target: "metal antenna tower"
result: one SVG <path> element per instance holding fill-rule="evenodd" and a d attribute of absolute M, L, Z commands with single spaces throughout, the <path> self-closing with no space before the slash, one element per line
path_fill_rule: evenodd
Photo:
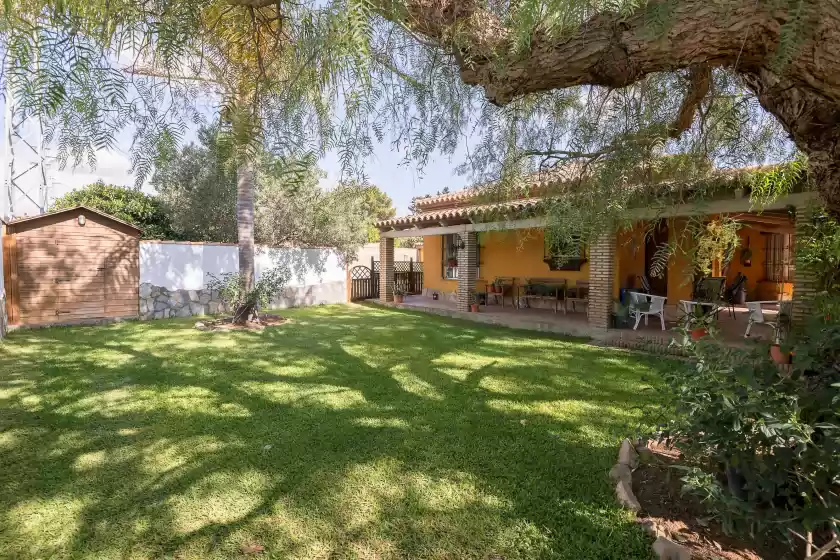
<path fill-rule="evenodd" d="M 40 213 L 46 212 L 50 202 L 49 198 L 51 183 L 47 173 L 48 160 L 53 159 L 45 153 L 43 126 L 42 120 L 37 116 L 22 117 L 17 113 L 13 93 L 7 85 L 3 93 L 4 101 L 3 141 L 4 145 L 3 163 L 4 173 L 3 189 L 0 198 L 0 217 L 9 218 L 35 212 Z"/>

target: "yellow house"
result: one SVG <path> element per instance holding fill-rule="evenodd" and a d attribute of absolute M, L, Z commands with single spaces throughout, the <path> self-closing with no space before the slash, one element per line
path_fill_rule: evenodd
<path fill-rule="evenodd" d="M 725 267 L 719 261 L 713 264 L 712 276 L 726 279 L 725 284 L 731 284 L 740 273 L 746 276 L 746 293 L 749 300 L 776 300 L 805 295 L 810 285 L 792 266 L 797 209 L 803 209 L 816 195 L 811 192 L 792 193 L 764 206 L 762 213 L 754 212 L 749 199 L 741 193 L 728 192 L 699 204 L 678 205 L 660 210 L 641 208 L 636 211 L 637 220 L 631 228 L 615 233 L 604 234 L 578 256 L 561 259 L 559 267 L 546 242 L 545 232 L 551 218 L 542 213 L 545 197 L 509 200 L 489 204 L 482 188 L 470 188 L 457 192 L 414 200 L 418 213 L 378 222 L 381 235 L 380 260 L 380 301 L 393 302 L 393 240 L 402 237 L 423 236 L 423 296 L 453 300 L 459 311 L 468 311 L 475 292 L 485 292 L 490 284 L 498 283 L 506 285 L 501 298 L 506 304 L 524 304 L 522 287 L 538 283 L 562 285 L 563 297 L 570 295 L 587 300 L 581 311 L 586 310 L 590 327 L 608 328 L 614 304 L 623 289 L 649 288 L 650 293 L 665 296 L 670 307 L 691 299 L 696 279 L 694 267 L 682 253 L 672 254 L 663 273 L 653 274 L 651 267 L 658 246 L 685 234 L 687 218 L 733 216 L 740 224 L 741 246 L 735 258 Z M 546 306 L 546 301 L 528 301 L 528 307 Z"/>

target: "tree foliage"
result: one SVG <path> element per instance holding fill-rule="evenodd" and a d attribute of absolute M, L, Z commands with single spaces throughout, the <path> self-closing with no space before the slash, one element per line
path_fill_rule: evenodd
<path fill-rule="evenodd" d="M 236 170 L 232 166 L 230 143 L 220 136 L 218 127 L 200 127 L 197 142 L 163 155 L 151 179 L 151 185 L 155 188 L 175 227 L 181 232 L 184 237 L 193 241 L 236 242 L 237 238 L 235 209 L 236 201 Z"/>
<path fill-rule="evenodd" d="M 55 200 L 50 209 L 52 211 L 83 205 L 96 209 L 136 226 L 142 229 L 142 239 L 180 239 L 172 225 L 169 217 L 158 199 L 136 190 L 125 187 L 107 184 L 100 181 L 72 191 Z"/>
<path fill-rule="evenodd" d="M 290 161 L 262 150 L 256 157 L 256 190 L 255 235 L 257 243 L 274 246 L 307 246 L 334 247 L 345 258 L 351 257 L 366 240 L 366 224 L 370 223 L 371 189 L 352 186 L 341 186 L 332 190 L 324 190 L 318 185 L 322 175 L 312 161 Z M 164 164 L 158 166 L 152 180 L 173 222 L 185 238 L 196 241 L 236 242 L 236 171 L 231 164 L 229 138 L 216 127 L 204 127 L 199 130 L 198 141 L 168 155 Z M 387 209 L 380 207 L 378 211 L 387 213 Z M 374 200 L 382 201 L 381 196 L 374 196 Z"/>
<path fill-rule="evenodd" d="M 379 221 L 393 218 L 397 214 L 391 198 L 376 185 L 366 184 L 352 183 L 344 186 L 343 188 L 352 189 L 358 192 L 358 196 L 363 200 L 366 216 L 364 220 L 367 228 L 367 242 L 373 242 L 379 241 L 380 236 L 379 231 L 373 224 Z"/>

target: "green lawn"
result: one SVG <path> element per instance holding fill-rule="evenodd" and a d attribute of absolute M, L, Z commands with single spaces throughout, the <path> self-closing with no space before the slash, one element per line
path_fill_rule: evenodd
<path fill-rule="evenodd" d="M 0 347 L 0 558 L 239 558 L 250 544 L 264 546 L 261 558 L 310 558 L 649 559 L 649 541 L 614 502 L 607 476 L 621 438 L 631 431 L 641 412 L 633 406 L 655 398 L 646 388 L 661 361 L 540 335 L 379 308 L 333 306 L 289 311 L 290 323 L 258 333 L 202 333 L 192 328 L 192 321 L 180 320 L 15 332 Z"/>

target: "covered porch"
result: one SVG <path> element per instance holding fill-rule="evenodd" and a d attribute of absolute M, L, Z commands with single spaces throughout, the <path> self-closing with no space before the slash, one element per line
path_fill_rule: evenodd
<path fill-rule="evenodd" d="M 481 323 L 499 325 L 513 328 L 589 338 L 610 345 L 632 347 L 650 343 L 661 346 L 668 346 L 672 340 L 681 341 L 682 335 L 678 329 L 682 316 L 676 309 L 666 308 L 666 330 L 662 332 L 658 320 L 650 320 L 647 325 L 642 321 L 638 329 L 594 328 L 585 313 L 555 313 L 550 309 L 531 308 L 517 309 L 509 305 L 503 306 L 496 304 L 482 305 L 479 313 L 459 311 L 453 299 L 435 299 L 422 295 L 410 295 L 405 297 L 402 303 L 388 303 L 393 307 L 452 317 Z M 721 311 L 716 324 L 720 340 L 731 346 L 747 345 L 752 341 L 771 342 L 775 331 L 767 324 L 753 324 L 749 338 L 744 336 L 749 320 L 749 309 L 745 306 L 735 306 L 731 313 L 727 310 Z M 768 323 L 775 321 L 778 314 L 778 305 L 764 305 L 763 310 Z"/>
<path fill-rule="evenodd" d="M 733 198 L 696 205 L 676 206 L 666 211 L 646 209 L 638 212 L 637 226 L 621 233 L 601 235 L 570 268 L 552 268 L 543 254 L 542 228 L 548 226 L 547 218 L 533 217 L 501 222 L 484 222 L 460 210 L 445 217 L 429 214 L 413 217 L 405 223 L 381 224 L 380 261 L 380 302 L 393 303 L 393 240 L 400 237 L 424 236 L 425 277 L 422 295 L 407 296 L 402 306 L 428 312 L 460 316 L 477 321 L 597 338 L 674 337 L 673 327 L 681 320 L 686 305 L 695 297 L 691 264 L 676 254 L 669 259 L 664 274 L 655 277 L 650 272 L 655 244 L 666 242 L 688 217 L 732 216 L 742 224 L 741 247 L 750 250 L 734 258 L 725 269 L 719 262 L 710 275 L 727 287 L 744 275 L 744 296 L 718 315 L 717 327 L 728 343 L 743 343 L 749 312 L 745 302 L 765 301 L 763 313 L 769 323 L 778 311 L 775 301 L 794 298 L 793 318 L 803 315 L 813 282 L 792 266 L 792 238 L 797 225 L 795 208 L 803 209 L 812 197 L 812 193 L 795 193 L 767 205 L 762 213 L 751 212 L 749 199 Z M 664 302 L 665 331 L 661 329 L 659 317 L 650 317 L 648 326 L 640 325 L 637 331 L 613 328 L 615 304 L 630 291 L 644 291 Z M 503 279 L 511 284 L 499 294 L 479 297 L 479 313 L 468 315 L 477 293 L 484 294 L 493 283 Z M 662 232 L 662 238 L 650 234 L 649 221 L 665 218 L 674 230 Z M 766 261 L 777 252 L 789 251 L 789 261 L 777 268 Z M 537 283 L 548 287 L 548 297 L 540 297 L 529 287 Z M 772 337 L 772 332 L 759 325 L 754 331 L 753 338 Z M 779 268 L 783 274 L 768 279 L 767 270 Z M 787 236 L 787 244 L 778 242 L 778 236 Z M 559 300 L 562 286 L 562 302 L 552 301 L 556 293 Z M 436 276 L 435 263 L 440 262 L 440 272 Z"/>

